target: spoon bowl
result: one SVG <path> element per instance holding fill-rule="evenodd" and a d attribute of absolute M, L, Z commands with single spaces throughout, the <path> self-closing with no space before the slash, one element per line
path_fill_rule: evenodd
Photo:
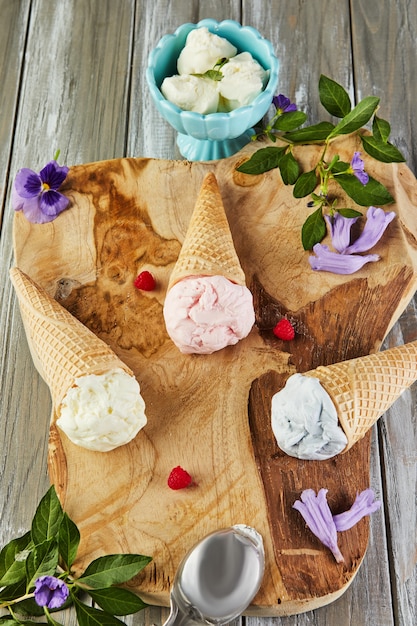
<path fill-rule="evenodd" d="M 171 612 L 164 626 L 195 624 L 206 624 L 221 625 L 236 619 L 249 605 L 259 589 L 264 574 L 264 553 L 262 537 L 254 528 L 243 525 L 236 525 L 232 527 L 216 531 L 208 535 L 195 545 L 182 561 L 176 574 L 171 592 Z"/>

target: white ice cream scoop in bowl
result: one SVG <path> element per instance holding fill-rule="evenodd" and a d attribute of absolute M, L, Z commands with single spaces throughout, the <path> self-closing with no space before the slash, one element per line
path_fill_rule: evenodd
<path fill-rule="evenodd" d="M 206 624 L 220 625 L 232 621 L 242 614 L 254 598 L 260 587 L 264 572 L 264 553 L 262 537 L 254 528 L 244 525 L 237 525 L 216 531 L 208 535 L 195 545 L 182 561 L 176 574 L 171 592 L 171 612 L 164 626 L 185 626 L 191 624 Z"/>
<path fill-rule="evenodd" d="M 249 142 L 254 131 L 252 127 L 258 123 L 269 109 L 277 86 L 279 62 L 274 53 L 272 44 L 260 35 L 258 31 L 249 26 L 243 26 L 233 20 L 218 22 L 212 19 L 205 19 L 196 24 L 188 23 L 181 26 L 173 33 L 164 36 L 149 56 L 146 78 L 153 100 L 160 114 L 178 131 L 177 144 L 182 155 L 189 160 L 212 160 L 230 156 L 238 151 Z M 211 33 L 223 38 L 237 49 L 237 54 L 249 53 L 258 64 L 265 70 L 267 78 L 263 89 L 250 103 L 227 112 L 216 112 L 205 114 L 183 109 L 164 97 L 161 91 L 161 86 L 165 78 L 176 75 L 178 71 L 177 66 L 178 59 L 185 46 L 188 34 L 198 28 L 205 28 Z"/>

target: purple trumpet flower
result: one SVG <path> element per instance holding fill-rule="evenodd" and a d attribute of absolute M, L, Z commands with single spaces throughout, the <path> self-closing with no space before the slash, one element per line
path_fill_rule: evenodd
<path fill-rule="evenodd" d="M 389 223 L 394 219 L 396 214 L 393 212 L 389 212 L 385 213 L 383 209 L 370 206 L 368 209 L 366 222 L 363 230 L 361 234 L 358 238 L 352 245 L 348 245 L 343 252 L 343 254 L 351 254 L 364 252 L 372 248 L 380 239 Z"/>
<path fill-rule="evenodd" d="M 364 162 L 360 156 L 360 152 L 355 152 L 351 161 L 350 166 L 350 172 L 354 174 L 359 181 L 364 185 L 368 184 L 369 178 L 368 174 L 364 170 Z"/>
<path fill-rule="evenodd" d="M 313 489 L 306 489 L 301 494 L 301 501 L 296 501 L 292 507 L 301 513 L 307 525 L 316 537 L 331 550 L 338 563 L 345 561 L 337 545 L 337 531 L 326 497 L 328 489 L 320 489 L 317 495 L 317 497 Z"/>
<path fill-rule="evenodd" d="M 345 275 L 354 273 L 363 267 L 366 263 L 378 261 L 381 258 L 376 254 L 360 256 L 361 255 L 346 255 L 333 252 L 329 250 L 328 246 L 318 243 L 312 248 L 316 256 L 310 256 L 309 259 L 310 264 L 313 270 L 330 272 Z"/>
<path fill-rule="evenodd" d="M 327 245 L 317 244 L 312 248 L 316 255 L 308 259 L 313 270 L 319 270 L 342 274 L 350 274 L 357 271 L 369 262 L 379 261 L 379 256 L 375 254 L 360 256 L 356 253 L 364 252 L 375 246 L 384 233 L 388 225 L 396 217 L 394 212 L 385 213 L 383 209 L 370 206 L 368 209 L 366 223 L 360 236 L 351 245 L 351 228 L 358 218 L 347 218 L 336 212 L 332 217 L 324 216 L 329 226 L 333 246 L 337 252 L 331 252 Z"/>
<path fill-rule="evenodd" d="M 53 220 L 64 210 L 68 207 L 70 200 L 58 191 L 68 174 L 69 168 L 65 166 L 59 166 L 57 162 L 53 160 L 48 163 L 39 173 L 39 174 L 28 168 L 24 168 L 19 171 L 16 176 L 12 192 L 12 205 L 14 210 L 18 211 L 22 210 L 27 219 L 33 223 L 46 223 Z"/>
<path fill-rule="evenodd" d="M 358 219 L 358 217 L 349 218 L 341 215 L 340 213 L 336 212 L 332 217 L 325 215 L 325 219 L 329 227 L 333 246 L 338 253 L 344 254 L 349 246 L 351 238 L 351 229 Z"/>
<path fill-rule="evenodd" d="M 344 558 L 339 549 L 337 543 L 337 532 L 347 530 L 351 528 L 365 516 L 369 515 L 377 510 L 381 507 L 381 501 L 375 501 L 375 495 L 372 489 L 367 489 L 358 494 L 351 508 L 347 511 L 333 516 L 327 502 L 327 490 L 322 488 L 316 495 L 313 489 L 304 490 L 301 494 L 301 500 L 294 503 L 293 507 L 300 512 L 309 528 L 313 533 L 325 545 L 331 550 L 337 562 L 343 562 Z"/>
<path fill-rule="evenodd" d="M 357 495 L 352 507 L 347 511 L 333 516 L 333 520 L 335 524 L 337 531 L 342 531 L 347 530 L 354 526 L 357 522 L 365 516 L 377 511 L 381 506 L 381 501 L 375 501 L 375 495 L 372 489 L 368 488 Z"/>
<path fill-rule="evenodd" d="M 282 94 L 273 97 L 272 102 L 276 109 L 276 112 L 281 115 L 282 113 L 297 111 L 297 106 L 295 103 L 291 103 L 290 99 Z"/>
<path fill-rule="evenodd" d="M 69 593 L 68 586 L 60 579 L 53 576 L 40 576 L 35 582 L 35 588 L 34 595 L 36 603 L 40 606 L 50 609 L 60 608 L 67 600 Z"/>

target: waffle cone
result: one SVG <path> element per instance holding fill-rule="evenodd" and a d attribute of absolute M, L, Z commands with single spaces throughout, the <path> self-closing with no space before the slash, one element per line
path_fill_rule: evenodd
<path fill-rule="evenodd" d="M 348 440 L 344 453 L 364 436 L 372 426 L 392 405 L 401 394 L 417 380 L 417 341 L 373 354 L 326 366 L 321 366 L 304 374 L 318 379 L 335 404 L 340 424 L 344 431 Z"/>
<path fill-rule="evenodd" d="M 204 178 L 179 256 L 170 277 L 168 289 L 185 277 L 202 275 L 209 276 L 220 275 L 239 285 L 245 285 L 245 277 L 236 252 L 217 181 L 213 173 L 208 173 Z"/>
<path fill-rule="evenodd" d="M 22 318 L 34 364 L 40 374 L 50 388 L 54 406 L 57 410 L 69 388 L 73 386 L 76 378 L 89 374 L 102 374 L 116 368 L 120 368 L 132 376 L 132 372 L 117 356 L 106 343 L 99 338 L 18 268 L 12 268 L 9 273 L 18 298 Z"/>

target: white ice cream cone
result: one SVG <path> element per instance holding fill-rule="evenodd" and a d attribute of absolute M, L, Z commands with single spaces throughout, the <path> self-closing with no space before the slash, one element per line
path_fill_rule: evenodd
<path fill-rule="evenodd" d="M 90 374 L 101 374 L 119 368 L 133 377 L 133 372 L 121 361 L 109 346 L 72 315 L 24 273 L 15 267 L 10 270 L 10 276 L 16 292 L 25 329 L 33 361 L 40 374 L 50 388 L 54 407 L 58 409 L 66 393 L 74 384 L 75 379 Z"/>

